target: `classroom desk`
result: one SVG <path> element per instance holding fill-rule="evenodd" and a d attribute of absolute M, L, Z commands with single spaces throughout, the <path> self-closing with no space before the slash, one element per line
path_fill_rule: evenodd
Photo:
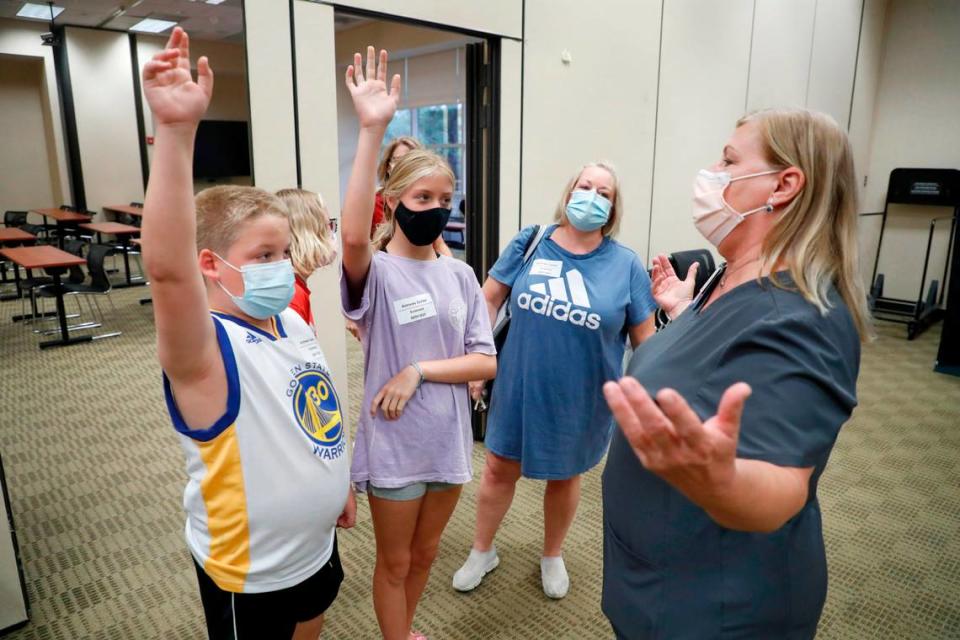
<path fill-rule="evenodd" d="M 29 210 L 44 217 L 55 220 L 58 228 L 58 246 L 63 249 L 64 235 L 63 230 L 74 224 L 81 223 L 86 223 L 91 221 L 91 216 L 84 214 L 62 210 L 57 208 L 42 208 Z"/>
<path fill-rule="evenodd" d="M 30 233 L 17 228 L 0 228 L 0 246 L 16 246 L 33 244 L 36 240 L 36 236 Z M 22 294 L 19 275 L 19 267 L 14 267 L 14 282 L 16 289 L 16 294 L 5 294 L 0 297 L 2 301 L 21 298 Z M 2 283 L 10 282 L 6 279 L 6 271 L 4 267 Z"/>
<path fill-rule="evenodd" d="M 140 233 L 141 229 L 135 226 L 112 222 L 101 222 L 99 223 L 86 223 L 78 225 L 82 228 L 97 233 L 99 243 L 101 234 L 115 235 L 119 241 L 121 245 L 124 258 L 125 274 L 126 274 L 125 283 L 112 285 L 117 288 L 124 288 L 134 286 L 141 286 L 145 284 L 145 280 L 140 275 L 135 282 L 131 276 L 129 260 L 129 251 L 130 247 L 128 243 L 131 235 Z"/>
<path fill-rule="evenodd" d="M 27 269 L 44 269 L 53 279 L 53 290 L 55 294 L 57 314 L 60 327 L 61 339 L 42 342 L 38 345 L 42 349 L 91 341 L 91 335 L 70 337 L 67 322 L 63 298 L 63 288 L 59 277 L 70 267 L 82 265 L 86 263 L 85 259 L 50 246 L 36 246 L 0 249 L 0 255 Z"/>
<path fill-rule="evenodd" d="M 33 242 L 37 239 L 35 235 L 17 228 L 0 228 L 0 244 L 4 245 L 13 244 L 24 244 Z"/>
<path fill-rule="evenodd" d="M 126 214 L 138 217 L 143 217 L 143 208 L 130 205 L 103 205 L 102 208 L 105 212 Z"/>

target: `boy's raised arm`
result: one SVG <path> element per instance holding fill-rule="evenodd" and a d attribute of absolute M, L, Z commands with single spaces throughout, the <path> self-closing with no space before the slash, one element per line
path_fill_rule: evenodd
<path fill-rule="evenodd" d="M 196 216 L 193 191 L 192 164 L 194 138 L 199 121 L 207 109 L 213 89 L 213 75 L 206 57 L 198 60 L 198 79 L 195 83 L 191 76 L 188 35 L 177 26 L 163 51 L 157 54 L 143 68 L 143 89 L 154 118 L 156 128 L 154 154 L 145 200 L 142 224 L 143 261 L 151 286 L 158 341 L 158 354 L 161 365 L 172 381 L 184 382 L 207 375 L 220 359 L 214 331 L 209 315 L 205 287 L 198 263 L 196 240 Z"/>

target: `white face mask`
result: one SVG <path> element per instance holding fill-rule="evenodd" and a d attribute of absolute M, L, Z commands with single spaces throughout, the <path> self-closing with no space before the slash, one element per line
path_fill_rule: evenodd
<path fill-rule="evenodd" d="M 719 246 L 726 236 L 749 215 L 761 211 L 772 212 L 774 207 L 770 203 L 758 208 L 744 212 L 738 212 L 727 204 L 723 195 L 726 188 L 731 182 L 769 174 L 780 173 L 778 169 L 731 178 L 728 172 L 714 172 L 707 170 L 700 170 L 695 180 L 693 190 L 693 216 L 694 224 L 703 236 L 715 246 Z"/>

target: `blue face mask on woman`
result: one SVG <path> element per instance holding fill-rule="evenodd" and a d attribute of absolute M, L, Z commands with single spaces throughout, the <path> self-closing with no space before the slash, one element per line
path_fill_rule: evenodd
<path fill-rule="evenodd" d="M 610 200 L 593 190 L 574 190 L 571 194 L 566 209 L 567 218 L 571 225 L 580 231 L 587 232 L 593 231 L 602 227 L 608 222 L 611 206 Z"/>
<path fill-rule="evenodd" d="M 242 274 L 244 289 L 242 297 L 233 295 L 218 281 L 219 286 L 227 293 L 242 312 L 256 319 L 264 320 L 278 314 L 287 308 L 294 295 L 294 274 L 291 261 L 287 259 L 274 262 L 247 264 L 238 269 L 217 254 L 213 254 L 225 264 Z"/>

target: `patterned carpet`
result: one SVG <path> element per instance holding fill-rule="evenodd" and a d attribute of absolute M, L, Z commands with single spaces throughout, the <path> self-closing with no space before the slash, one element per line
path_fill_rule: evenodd
<path fill-rule="evenodd" d="M 133 639 L 203 638 L 204 632 L 195 579 L 182 537 L 181 494 L 184 482 L 182 455 L 163 409 L 150 308 L 137 304 L 145 288 L 113 292 L 118 312 L 108 320 L 123 336 L 41 353 L 29 328 L 9 321 L 20 308 L 20 302 L 0 303 L 0 354 L 2 358 L 0 440 L 32 608 L 32 622 L 8 636 L 16 640 L 102 638 Z M 882 325 L 878 341 L 865 348 L 860 385 L 860 407 L 842 434 L 820 486 L 832 582 L 818 637 L 826 639 L 898 638 L 960 638 L 960 380 L 931 372 L 939 334 L 937 327 L 910 343 L 900 325 Z M 612 633 L 599 610 L 601 543 L 599 469 L 586 476 L 581 507 L 567 544 L 566 559 L 573 586 L 567 599 L 551 602 L 540 593 L 539 567 L 541 483 L 523 481 L 497 542 L 503 563 L 475 593 L 463 595 L 453 592 L 449 580 L 470 546 L 476 483 L 469 484 L 442 542 L 439 558 L 418 612 L 416 626 L 435 640 L 476 639 L 610 638 Z M 378 637 L 370 593 L 374 549 L 372 529 L 366 502 L 361 500 L 358 526 L 339 538 L 347 577 L 322 637 L 353 640 Z M 351 411 L 356 416 L 360 381 L 360 352 L 351 340 Z M 475 448 L 475 471 L 479 473 L 483 447 Z"/>

